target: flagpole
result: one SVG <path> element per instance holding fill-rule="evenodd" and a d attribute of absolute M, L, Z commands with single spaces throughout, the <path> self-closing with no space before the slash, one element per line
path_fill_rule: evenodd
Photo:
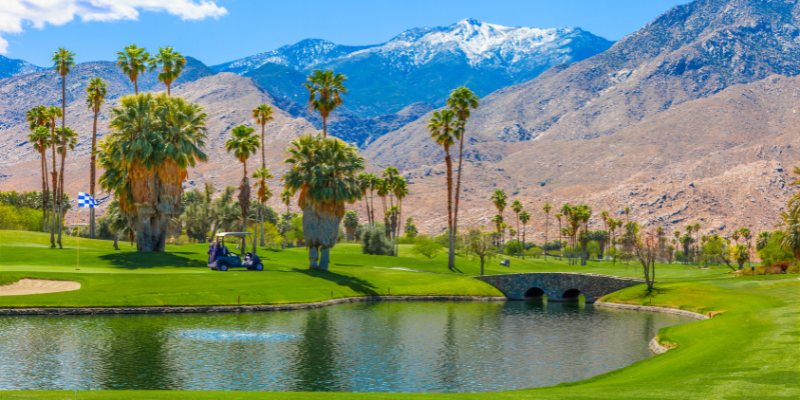
<path fill-rule="evenodd" d="M 79 258 L 80 248 L 80 232 L 78 228 L 77 233 L 77 238 L 76 259 L 76 266 L 75 271 L 81 270 L 79 268 L 79 262 L 80 256 Z M 80 210 L 81 208 L 79 203 L 77 209 L 78 217 L 78 222 L 77 227 L 79 228 L 81 220 L 80 215 Z"/>

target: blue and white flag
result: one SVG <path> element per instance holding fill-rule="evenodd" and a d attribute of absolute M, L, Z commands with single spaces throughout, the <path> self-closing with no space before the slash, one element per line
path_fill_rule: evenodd
<path fill-rule="evenodd" d="M 93 208 L 97 205 L 96 201 L 92 196 L 87 193 L 82 192 L 78 192 L 78 207 L 83 208 Z"/>

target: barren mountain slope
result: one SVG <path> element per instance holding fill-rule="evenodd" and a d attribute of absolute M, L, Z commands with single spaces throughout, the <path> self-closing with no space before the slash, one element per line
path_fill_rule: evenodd
<path fill-rule="evenodd" d="M 632 207 L 632 217 L 643 222 L 660 224 L 668 228 L 681 227 L 688 222 L 700 222 L 704 230 L 726 231 L 744 224 L 756 229 L 770 229 L 778 222 L 777 214 L 793 190 L 787 185 L 792 167 L 800 162 L 800 137 L 796 132 L 800 122 L 800 78 L 775 76 L 753 83 L 734 86 L 708 98 L 690 101 L 631 125 L 612 135 L 576 141 L 544 136 L 534 141 L 515 144 L 516 148 L 497 142 L 487 144 L 488 149 L 501 149 L 509 155 L 500 161 L 469 161 L 465 170 L 465 225 L 487 225 L 494 212 L 488 197 L 495 188 L 504 188 L 512 198 L 520 198 L 533 213 L 532 225 L 539 240 L 544 221 L 541 206 L 547 200 L 557 206 L 565 202 L 587 202 L 598 212 L 603 209 L 618 213 L 625 206 Z M 410 170 L 412 196 L 408 200 L 425 230 L 440 230 L 444 225 L 444 168 L 439 162 L 441 149 L 427 165 Z"/>

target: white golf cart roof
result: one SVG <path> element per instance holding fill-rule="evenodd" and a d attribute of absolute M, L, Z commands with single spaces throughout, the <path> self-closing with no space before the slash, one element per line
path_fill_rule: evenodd
<path fill-rule="evenodd" d="M 216 237 L 226 237 L 230 236 L 235 237 L 243 237 L 252 234 L 249 232 L 220 232 L 216 234 Z"/>

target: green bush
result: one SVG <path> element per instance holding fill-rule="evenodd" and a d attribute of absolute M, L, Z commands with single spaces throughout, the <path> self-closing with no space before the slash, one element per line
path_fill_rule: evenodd
<path fill-rule="evenodd" d="M 8 205 L 0 204 L 0 229 L 9 230 L 41 231 L 43 226 L 42 211 L 27 207 L 16 207 Z"/>
<path fill-rule="evenodd" d="M 421 255 L 429 259 L 435 258 L 437 254 L 443 250 L 443 246 L 439 242 L 439 241 L 426 235 L 420 235 L 415 238 L 414 245 L 412 251 L 417 254 Z"/>
<path fill-rule="evenodd" d="M 388 239 L 387 239 L 384 226 L 380 225 L 375 225 L 364 229 L 362 233 L 362 251 L 364 254 L 379 255 L 390 255 L 393 253 L 392 249 L 392 245 Z"/>

